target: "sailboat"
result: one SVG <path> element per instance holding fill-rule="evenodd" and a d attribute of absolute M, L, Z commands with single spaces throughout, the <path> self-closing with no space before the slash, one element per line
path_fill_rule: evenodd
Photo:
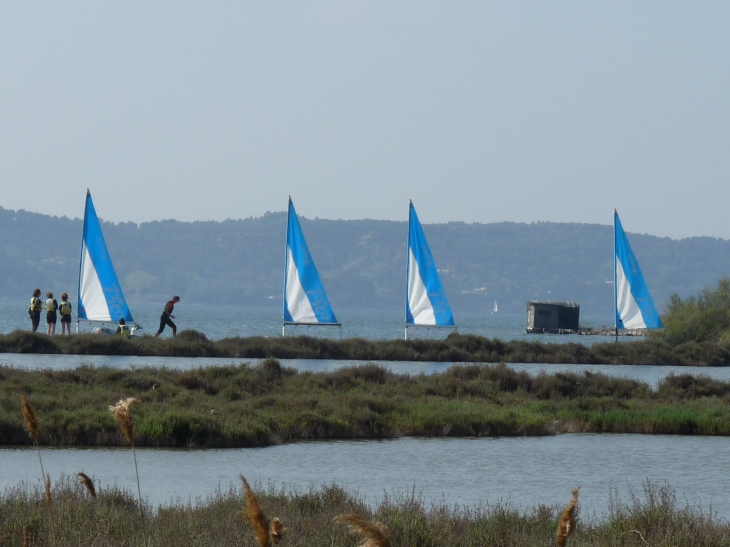
<path fill-rule="evenodd" d="M 425 326 L 430 327 L 448 327 L 455 328 L 453 316 L 432 255 L 414 207 L 410 201 L 407 264 L 407 282 L 405 320 L 405 337 L 407 341 L 409 327 Z"/>
<path fill-rule="evenodd" d="M 616 210 L 614 208 L 614 287 L 615 321 L 616 337 L 620 329 L 651 329 L 664 328 L 646 284 L 637 260 L 630 246 Z"/>
<path fill-rule="evenodd" d="M 282 336 L 286 335 L 286 325 L 333 326 L 342 327 L 337 320 L 328 299 L 316 267 L 309 252 L 291 197 L 289 196 L 283 301 L 283 319 Z"/>
<path fill-rule="evenodd" d="M 492 312 L 493 314 L 498 313 L 498 305 L 495 299 L 494 303 L 493 312 Z"/>
<path fill-rule="evenodd" d="M 136 327 L 113 266 L 89 190 L 87 190 L 80 258 L 76 331 L 79 332 L 79 322 L 83 320 L 88 322 L 115 323 L 123 318 L 128 325 Z M 102 326 L 94 331 L 109 335 L 116 331 Z"/>

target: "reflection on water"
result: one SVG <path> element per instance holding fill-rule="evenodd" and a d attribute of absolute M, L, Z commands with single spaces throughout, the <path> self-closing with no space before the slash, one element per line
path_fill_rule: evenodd
<path fill-rule="evenodd" d="M 430 439 L 410 438 L 382 441 L 307 442 L 255 449 L 179 450 L 137 449 L 142 494 L 155 506 L 178 499 L 195 501 L 231 484 L 238 486 L 238 473 L 242 473 L 250 480 L 302 488 L 334 482 L 361 494 L 368 503 L 376 503 L 385 494 L 418 492 L 427 501 L 473 506 L 483 503 L 509 502 L 527 509 L 538 504 L 566 504 L 572 489 L 581 483 L 581 509 L 584 515 L 605 515 L 610 489 L 616 487 L 624 500 L 630 487 L 640 494 L 643 480 L 666 481 L 676 489 L 678 504 L 701 504 L 706 511 L 711 505 L 721 518 L 730 519 L 730 456 L 730 440 L 723 437 L 696 437 L 580 434 L 538 438 L 450 438 Z M 107 485 L 115 483 L 136 492 L 133 459 L 128 449 L 48 449 L 42 454 L 45 467 L 52 477 L 84 471 Z M 14 485 L 23 480 L 41 482 L 37 461 L 30 448 L 0 450 L 0 485 Z"/>

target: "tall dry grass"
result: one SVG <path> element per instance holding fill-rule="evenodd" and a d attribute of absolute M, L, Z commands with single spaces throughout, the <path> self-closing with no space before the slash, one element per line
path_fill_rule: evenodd
<path fill-rule="evenodd" d="M 252 528 L 257 541 L 260 547 L 268 547 L 277 545 L 281 541 L 283 534 L 283 523 L 279 518 L 275 517 L 269 521 L 262 510 L 260 506 L 257 498 L 244 476 L 240 474 L 240 478 L 243 484 L 245 504 L 244 509 L 244 517 Z"/>
<path fill-rule="evenodd" d="M 354 514 L 340 515 L 335 518 L 335 521 L 347 525 L 351 533 L 356 534 L 362 537 L 362 542 L 359 547 L 391 547 L 390 542 L 390 536 L 387 527 L 378 522 L 370 522 Z"/>
<path fill-rule="evenodd" d="M 580 489 L 580 486 L 572 491 L 572 497 L 569 503 L 564 510 L 559 519 L 556 537 L 558 547 L 564 547 L 568 539 L 575 529 L 576 519 L 576 511 L 578 503 L 578 497 Z"/>

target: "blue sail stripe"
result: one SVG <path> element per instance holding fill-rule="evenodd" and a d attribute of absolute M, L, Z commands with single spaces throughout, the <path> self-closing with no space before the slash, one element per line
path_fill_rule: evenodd
<path fill-rule="evenodd" d="M 287 245 L 297 271 L 300 285 L 310 304 L 318 323 L 338 324 L 338 322 L 328 299 L 323 285 L 303 235 L 293 204 L 290 198 L 288 212 Z M 286 297 L 286 284 L 292 281 L 286 278 L 284 296 L 284 321 L 289 322 L 294 322 Z"/>
<path fill-rule="evenodd" d="M 128 306 L 112 264 L 90 193 L 87 191 L 83 233 L 83 241 L 102 289 L 106 302 L 111 320 L 116 322 L 121 318 L 130 323 L 134 322 L 133 318 Z M 82 296 L 79 290 L 79 297 L 78 308 L 79 318 L 88 319 L 82 300 Z"/>
<path fill-rule="evenodd" d="M 408 252 L 412 253 L 418 266 L 420 278 L 426 290 L 428 299 L 432 307 L 436 326 L 455 326 L 452 312 L 438 273 L 437 268 L 414 207 L 411 202 L 409 210 L 409 225 Z M 406 301 L 406 323 L 415 324 L 410 302 Z"/>
<path fill-rule="evenodd" d="M 619 263 L 629 284 L 630 292 L 639 309 L 646 328 L 664 328 L 637 260 L 630 246 L 617 212 L 614 210 L 615 244 L 615 261 Z M 618 279 L 615 279 L 615 292 L 616 296 L 614 301 L 617 328 L 625 328 L 623 319 L 618 308 Z"/>

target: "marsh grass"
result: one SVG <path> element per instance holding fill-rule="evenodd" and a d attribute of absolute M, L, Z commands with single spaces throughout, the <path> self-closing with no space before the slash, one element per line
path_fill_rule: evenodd
<path fill-rule="evenodd" d="M 287 535 L 280 545 L 331 545 L 354 547 L 360 543 L 346 528 L 333 522 L 338 515 L 355 515 L 364 522 L 378 522 L 389 529 L 391 546 L 444 547 L 523 546 L 554 547 L 561 507 L 540 507 L 521 509 L 501 503 L 466 508 L 427 503 L 414 493 L 387 497 L 374 507 L 368 506 L 360 497 L 333 484 L 304 490 L 253 486 L 263 512 L 278 515 L 287 523 Z M 730 540 L 730 525 L 697 507 L 678 505 L 673 492 L 669 486 L 647 483 L 642 494 L 631 494 L 625 503 L 612 493 L 608 513 L 598 518 L 583 519 L 579 516 L 569 542 L 570 547 L 644 546 L 641 536 L 653 547 L 698 547 L 727 545 Z M 137 534 L 139 514 L 135 497 L 130 491 L 105 487 L 96 499 L 90 498 L 81 483 L 71 477 L 61 477 L 52 488 L 58 510 L 54 515 L 59 545 L 129 546 L 134 547 L 144 545 Z M 241 509 L 242 490 L 233 487 L 195 503 L 181 501 L 152 510 L 148 507 L 150 544 L 160 547 L 182 547 L 228 545 L 259 546 L 249 527 L 242 526 Z M 24 483 L 0 493 L 0 545 L 22 545 L 26 526 L 33 546 L 49 546 L 48 523 L 42 517 L 44 505 L 42 485 Z"/>
<path fill-rule="evenodd" d="M 717 366 L 730 365 L 730 339 L 694 341 L 671 344 L 659 335 L 650 336 L 645 339 L 619 344 L 607 341 L 590 347 L 575 343 L 547 343 L 518 340 L 506 341 L 467 334 L 452 333 L 444 340 L 367 340 L 359 338 L 336 340 L 299 336 L 283 338 L 235 337 L 212 341 L 197 331 L 181 331 L 175 338 L 165 339 L 148 336 L 132 339 L 91 334 L 50 337 L 43 334 L 20 331 L 0 335 L 0 352 L 15 353 L 38 353 L 88 355 L 117 355 L 244 358 L 339 359 L 462 362 L 552 363 Z"/>
<path fill-rule="evenodd" d="M 564 432 L 619 432 L 679 434 L 730 435 L 730 383 L 688 376 L 668 376 L 655 390 L 638 381 L 587 372 L 531 375 L 500 365 L 458 365 L 440 374 L 411 376 L 396 374 L 373 364 L 320 373 L 300 372 L 282 367 L 276 359 L 268 359 L 255 366 L 244 364 L 184 370 L 142 367 L 131 369 L 82 366 L 72 370 L 23 370 L 0 366 L 0 445 L 31 444 L 22 415 L 18 410 L 18 393 L 28 393 L 44 423 L 37 433 L 38 444 L 122 446 L 132 439 L 135 446 L 204 447 L 253 447 L 304 439 L 390 438 L 404 436 L 503 436 L 546 435 Z M 141 403 L 134 411 L 134 431 L 125 432 L 106 408 L 120 397 L 138 399 Z"/>

